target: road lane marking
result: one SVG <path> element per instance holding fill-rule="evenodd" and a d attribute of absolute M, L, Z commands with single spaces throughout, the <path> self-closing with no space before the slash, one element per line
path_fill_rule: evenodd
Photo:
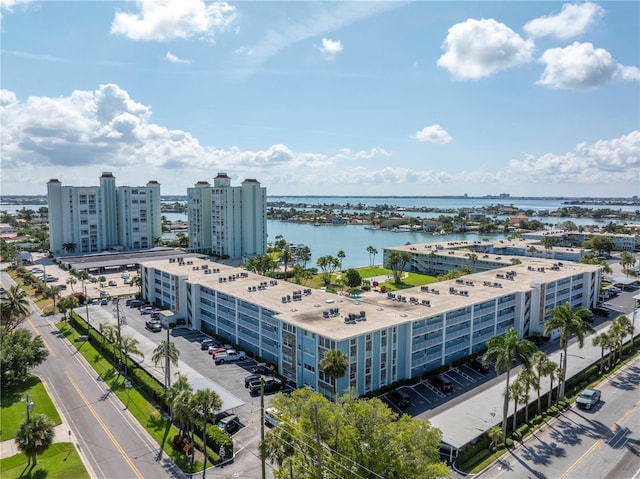
<path fill-rule="evenodd" d="M 608 428 L 607 432 L 604 434 L 568 468 L 563 475 L 561 475 L 559 479 L 566 479 L 591 453 L 600 445 L 606 441 L 612 432 L 615 436 L 618 432 L 614 432 L 614 428 L 621 428 L 620 423 L 624 422 L 637 408 L 640 404 L 640 400 L 629 410 L 615 422 L 612 426 Z"/>
<path fill-rule="evenodd" d="M 51 356 L 55 357 L 56 355 L 52 348 L 49 345 L 37 328 L 32 322 L 30 317 L 27 317 L 27 321 L 35 333 L 37 335 L 41 338 L 46 348 Z"/>
<path fill-rule="evenodd" d="M 70 375 L 68 371 L 65 371 L 65 374 L 79 396 L 85 404 L 98 423 L 120 453 L 121 455 L 129 465 L 138 479 L 144 479 L 144 477 L 137 468 L 120 445 L 108 428 L 97 413 Z"/>

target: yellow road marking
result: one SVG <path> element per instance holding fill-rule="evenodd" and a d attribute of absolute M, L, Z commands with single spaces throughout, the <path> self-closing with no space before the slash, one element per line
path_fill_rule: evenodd
<path fill-rule="evenodd" d="M 27 317 L 27 321 L 35 333 L 36 335 L 40 336 L 46 348 L 51 356 L 56 356 L 55 352 L 53 350 L 48 344 L 44 337 L 35 326 L 32 322 L 30 318 L 31 317 Z"/>
<path fill-rule="evenodd" d="M 109 438 L 125 460 L 129 465 L 136 476 L 140 479 L 144 479 L 144 477 L 126 454 L 123 448 L 119 444 L 115 438 L 92 406 L 69 374 L 68 371 L 64 371 L 67 377 L 76 391 L 105 433 Z"/>
<path fill-rule="evenodd" d="M 601 444 L 606 440 L 609 433 L 614 433 L 613 428 L 616 427 L 620 427 L 620 423 L 624 421 L 627 417 L 633 413 L 640 403 L 638 401 L 633 407 L 622 416 L 608 429 L 607 433 L 600 438 L 571 465 L 559 479 L 565 479 Z"/>

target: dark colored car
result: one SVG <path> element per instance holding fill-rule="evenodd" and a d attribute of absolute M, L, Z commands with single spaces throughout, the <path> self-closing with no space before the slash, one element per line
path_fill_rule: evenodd
<path fill-rule="evenodd" d="M 261 378 L 261 374 L 251 374 L 247 376 L 246 376 L 244 380 L 245 388 L 249 388 L 250 383 L 255 382 L 259 382 Z"/>
<path fill-rule="evenodd" d="M 447 393 L 453 391 L 453 383 L 446 375 L 440 374 L 430 378 L 429 381 L 435 388 L 442 392 Z"/>
<path fill-rule="evenodd" d="M 200 344 L 201 346 L 201 350 L 204 351 L 208 351 L 210 345 L 211 346 L 216 344 L 216 342 L 212 339 L 209 338 L 202 340 Z"/>
<path fill-rule="evenodd" d="M 489 371 L 489 367 L 484 364 L 481 359 L 477 358 L 471 360 L 468 364 L 470 368 L 482 374 L 487 374 Z"/>
<path fill-rule="evenodd" d="M 265 364 L 259 364 L 253 368 L 251 372 L 258 374 L 269 375 L 273 374 L 273 370 Z"/>
<path fill-rule="evenodd" d="M 231 415 L 221 418 L 218 422 L 218 427 L 222 430 L 229 434 L 233 434 L 239 430 L 241 426 L 239 418 L 235 415 Z"/>
<path fill-rule="evenodd" d="M 264 392 L 265 394 L 285 389 L 284 388 L 284 383 L 280 379 L 274 378 L 268 378 L 264 380 Z M 260 395 L 261 384 L 260 380 L 249 383 L 249 390 L 250 394 L 255 395 Z"/>
<path fill-rule="evenodd" d="M 393 404 L 402 409 L 410 407 L 412 402 L 410 395 L 405 392 L 401 390 L 396 389 L 388 393 L 388 398 Z"/>

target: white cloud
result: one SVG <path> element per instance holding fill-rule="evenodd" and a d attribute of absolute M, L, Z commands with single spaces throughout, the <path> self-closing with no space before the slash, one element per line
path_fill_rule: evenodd
<path fill-rule="evenodd" d="M 524 30 L 532 36 L 536 37 L 551 36 L 562 40 L 572 38 L 581 35 L 591 27 L 598 19 L 604 15 L 605 10 L 596 4 L 589 2 L 578 4 L 567 4 L 563 5 L 561 12 L 557 14 L 540 17 L 530 21 L 523 26 Z"/>
<path fill-rule="evenodd" d="M 33 0 L 0 0 L 0 9 L 2 9 L 6 10 L 10 12 L 13 11 L 13 8 L 19 5 L 29 3 Z"/>
<path fill-rule="evenodd" d="M 599 183 L 620 184 L 627 183 L 630 177 L 637 177 L 640 164 L 640 131 L 636 130 L 622 137 L 606 140 L 600 140 L 592 144 L 581 143 L 576 146 L 575 152 L 569 152 L 563 155 L 549 153 L 536 158 L 530 155 L 523 160 L 512 160 L 509 165 L 509 173 L 515 180 L 519 177 L 537 183 L 559 183 L 590 184 Z"/>
<path fill-rule="evenodd" d="M 139 0 L 135 3 L 141 8 L 139 13 L 116 12 L 111 28 L 111 33 L 115 35 L 121 35 L 133 40 L 156 41 L 162 42 L 178 38 L 185 39 L 197 35 L 212 39 L 216 31 L 223 31 L 235 18 L 237 9 L 224 2 L 216 2 L 207 4 L 202 0 Z"/>
<path fill-rule="evenodd" d="M 618 65 L 618 75 L 622 80 L 633 81 L 640 81 L 640 69 L 636 67 L 632 66 L 628 66 Z"/>
<path fill-rule="evenodd" d="M 340 40 L 335 41 L 327 38 L 322 38 L 322 46 L 318 48 L 325 58 L 330 59 L 328 60 L 333 60 L 337 54 L 343 51 L 343 46 Z"/>
<path fill-rule="evenodd" d="M 165 56 L 165 57 L 169 62 L 174 63 L 190 64 L 192 60 L 183 59 L 173 54 L 169 51 L 168 50 Z"/>
<path fill-rule="evenodd" d="M 469 19 L 464 22 L 453 25 L 449 30 L 443 46 L 445 53 L 437 60 L 437 65 L 450 71 L 456 79 L 477 79 L 490 76 L 495 73 L 530 61 L 534 45 L 531 40 L 525 40 L 507 26 L 492 19 Z"/>
<path fill-rule="evenodd" d="M 439 124 L 429 126 L 425 127 L 421 130 L 410 136 L 420 142 L 428 142 L 440 144 L 445 144 L 449 143 L 453 139 L 448 132 L 441 128 Z"/>
<path fill-rule="evenodd" d="M 618 65 L 613 59 L 608 51 L 600 48 L 595 49 L 591 43 L 583 43 L 576 42 L 564 48 L 555 48 L 546 50 L 538 61 L 545 64 L 545 69 L 540 79 L 537 83 L 554 88 L 569 89 L 590 89 L 598 87 L 612 79 L 618 70 Z"/>

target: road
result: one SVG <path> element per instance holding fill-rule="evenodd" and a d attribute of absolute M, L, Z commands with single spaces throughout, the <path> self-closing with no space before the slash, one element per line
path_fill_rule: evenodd
<path fill-rule="evenodd" d="M 596 387 L 602 391 L 602 401 L 590 411 L 577 409 L 575 405 L 509 451 L 493 464 L 475 477 L 479 479 L 515 478 L 530 479 L 636 479 L 640 477 L 640 395 L 638 391 L 640 384 L 640 359 L 636 358 L 613 376 Z"/>
<path fill-rule="evenodd" d="M 98 479 L 135 479 L 184 477 L 165 453 L 159 456 L 159 446 L 126 409 L 124 404 L 100 380 L 82 356 L 57 330 L 50 321 L 42 317 L 38 309 L 31 304 L 31 313 L 24 326 L 42 337 L 51 356 L 34 371 L 43 381 L 59 412 L 70 429 L 70 437 L 76 446 L 91 477 Z M 3 270 L 0 279 L 5 288 L 14 283 Z"/>

